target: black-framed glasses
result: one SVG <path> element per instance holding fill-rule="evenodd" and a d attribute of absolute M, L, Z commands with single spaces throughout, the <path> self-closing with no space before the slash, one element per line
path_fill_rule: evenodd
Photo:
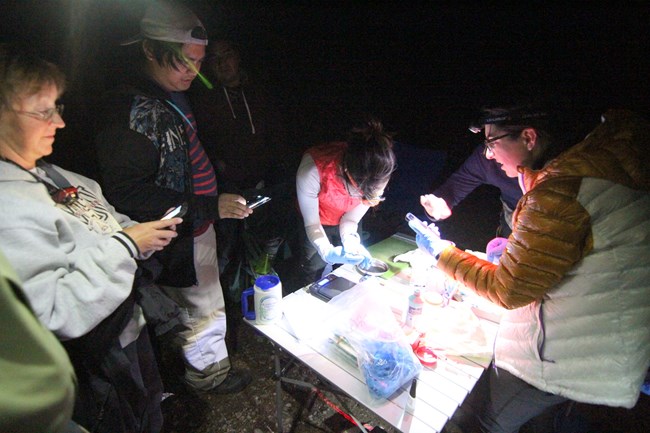
<path fill-rule="evenodd" d="M 40 111 L 33 112 L 29 111 L 13 110 L 15 113 L 19 114 L 26 115 L 35 119 L 47 122 L 51 121 L 55 113 L 62 117 L 64 110 L 64 104 L 57 104 L 55 107 Z"/>
<path fill-rule="evenodd" d="M 505 134 L 490 138 L 484 139 L 483 143 L 485 147 L 485 150 L 486 156 L 488 152 L 493 152 L 497 141 L 503 138 L 513 135 L 513 133 L 505 133 Z"/>

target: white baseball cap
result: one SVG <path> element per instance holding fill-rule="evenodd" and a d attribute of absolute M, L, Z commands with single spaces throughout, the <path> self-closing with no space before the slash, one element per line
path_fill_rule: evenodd
<path fill-rule="evenodd" d="M 187 44 L 191 44 L 208 45 L 207 32 L 199 19 L 190 9 L 179 3 L 168 0 L 156 0 L 151 3 L 147 9 L 144 16 L 140 22 L 140 33 L 137 35 L 121 43 L 121 45 L 129 45 L 147 39 Z"/>

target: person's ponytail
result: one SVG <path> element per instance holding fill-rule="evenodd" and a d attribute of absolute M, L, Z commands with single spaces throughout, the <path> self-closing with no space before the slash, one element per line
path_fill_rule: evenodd
<path fill-rule="evenodd" d="M 353 180 L 366 198 L 376 197 L 377 190 L 381 188 L 387 183 L 396 167 L 396 160 L 393 150 L 392 134 L 385 132 L 382 123 L 374 117 L 369 117 L 363 123 L 352 128 L 347 141 L 348 147 L 342 161 L 342 167 Z"/>

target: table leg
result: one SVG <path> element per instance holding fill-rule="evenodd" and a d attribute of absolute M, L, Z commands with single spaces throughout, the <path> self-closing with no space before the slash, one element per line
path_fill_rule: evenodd
<path fill-rule="evenodd" d="M 281 382 L 282 376 L 282 372 L 280 360 L 280 348 L 276 345 L 274 345 L 274 359 L 275 371 L 276 389 L 275 393 L 276 407 L 276 416 L 278 431 L 279 433 L 283 433 L 283 416 L 282 412 L 283 410 L 282 387 Z"/>
<path fill-rule="evenodd" d="M 289 361 L 284 370 L 281 364 L 281 349 L 278 345 L 273 345 L 274 349 L 274 365 L 275 369 L 274 378 L 276 382 L 275 398 L 276 402 L 276 418 L 279 433 L 283 433 L 283 412 L 282 381 L 297 387 L 310 390 L 315 397 L 319 397 L 329 406 L 358 427 L 361 432 L 366 433 L 367 431 L 364 425 L 357 419 L 351 415 L 343 411 L 337 406 L 324 396 L 321 390 L 316 385 L 300 380 L 293 379 L 285 376 L 285 370 L 287 370 L 293 365 L 293 361 Z M 341 393 L 331 385 L 326 388 L 335 394 Z"/>

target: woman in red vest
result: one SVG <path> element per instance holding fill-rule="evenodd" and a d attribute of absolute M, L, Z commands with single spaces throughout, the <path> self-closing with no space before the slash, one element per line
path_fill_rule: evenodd
<path fill-rule="evenodd" d="M 357 232 L 358 224 L 369 208 L 383 201 L 383 192 L 396 165 L 392 139 L 379 121 L 372 119 L 351 130 L 347 142 L 331 142 L 315 146 L 306 151 L 297 172 L 296 186 L 299 206 L 304 222 L 306 237 L 300 265 L 303 285 L 312 282 L 319 278 L 327 264 L 357 264 L 371 259 L 369 252 L 362 246 Z"/>

